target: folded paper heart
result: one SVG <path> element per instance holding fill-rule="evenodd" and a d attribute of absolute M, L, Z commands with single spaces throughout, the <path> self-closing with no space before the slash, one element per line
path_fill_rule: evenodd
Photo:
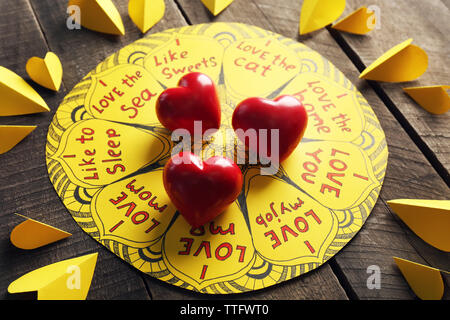
<path fill-rule="evenodd" d="M 29 218 L 23 216 L 18 214 L 20 216 L 26 219 L 26 220 L 17 225 L 12 231 L 10 235 L 10 240 L 12 244 L 18 248 L 28 250 L 35 249 L 46 245 L 66 238 L 72 235 L 69 233 L 54 227 Z"/>
<path fill-rule="evenodd" d="M 366 7 L 361 7 L 347 16 L 335 23 L 332 27 L 334 29 L 350 33 L 361 35 L 366 34 L 375 28 L 376 22 L 375 12 L 367 9 Z"/>
<path fill-rule="evenodd" d="M 125 29 L 120 14 L 114 4 L 111 0 L 70 0 L 67 6 L 77 6 L 80 11 L 80 16 L 79 14 L 80 21 L 74 20 L 84 27 L 91 30 L 104 33 L 118 35 L 125 35 Z"/>
<path fill-rule="evenodd" d="M 82 300 L 86 299 L 90 287 L 96 264 L 98 254 L 94 253 L 58 262 L 32 271 L 24 275 L 10 284 L 7 289 L 10 294 L 18 294 L 35 292 L 37 300 Z"/>
<path fill-rule="evenodd" d="M 191 135 L 194 135 L 194 121 L 201 121 L 202 129 L 202 134 L 209 129 L 218 129 L 220 125 L 221 115 L 220 103 L 218 97 L 214 83 L 207 75 L 195 72 L 184 75 L 178 83 L 178 87 L 167 89 L 160 94 L 156 103 L 156 113 L 158 118 L 162 125 L 170 130 L 183 129 L 188 130 Z"/>
<path fill-rule="evenodd" d="M 346 0 L 304 0 L 302 5 L 301 12 L 299 27 L 299 31 L 300 35 L 315 31 L 324 27 L 336 20 L 343 12 L 345 8 Z"/>
<path fill-rule="evenodd" d="M 150 28 L 163 18 L 165 10 L 165 4 L 164 0 L 129 0 L 128 7 L 128 12 L 131 19 L 138 27 L 142 33 L 146 33 Z"/>
<path fill-rule="evenodd" d="M 183 152 L 172 157 L 167 163 L 164 168 L 163 179 L 165 189 L 169 197 L 179 212 L 193 228 L 197 228 L 214 219 L 229 207 L 236 199 L 241 192 L 243 181 L 243 176 L 240 169 L 232 160 L 219 156 L 215 156 L 204 161 L 200 158 L 192 153 L 188 152 Z"/>
<path fill-rule="evenodd" d="M 443 85 L 439 86 L 433 86 L 415 87 L 403 88 L 403 91 L 406 93 L 415 101 L 426 110 L 431 113 L 436 114 L 443 114 L 450 110 L 450 97 L 448 93 L 450 89 L 450 85 Z"/>
<path fill-rule="evenodd" d="M 40 85 L 44 87 L 54 91 L 58 91 L 60 87 L 62 79 L 63 71 L 61 62 L 57 55 L 52 52 L 48 52 L 44 59 L 37 57 L 33 57 L 29 59 L 26 65 L 26 70 L 31 79 Z"/>
<path fill-rule="evenodd" d="M 279 159 L 278 162 L 285 160 L 295 149 L 301 140 L 307 127 L 308 118 L 306 110 L 299 100 L 291 96 L 285 95 L 272 100 L 254 97 L 245 100 L 238 104 L 233 113 L 232 120 L 232 125 L 239 139 L 246 145 L 250 152 L 255 152 L 262 158 Z M 256 136 L 256 141 L 252 144 L 251 139 L 245 138 L 251 135 L 252 130 Z M 273 132 L 278 132 L 278 139 L 273 140 Z"/>
<path fill-rule="evenodd" d="M 396 257 L 392 257 L 410 287 L 419 298 L 423 300 L 441 300 L 444 292 L 444 285 L 441 273 L 441 270 Z"/>
<path fill-rule="evenodd" d="M 388 50 L 364 70 L 361 73 L 359 77 L 364 79 L 371 80 L 389 82 L 396 82 L 411 81 L 421 76 L 426 70 L 428 66 L 428 57 L 425 51 L 416 45 L 411 44 L 414 39 L 409 39 Z"/>
<path fill-rule="evenodd" d="M 8 152 L 27 136 L 34 130 L 36 129 L 36 126 L 5 126 L 1 125 L 0 128 L 0 154 Z"/>
<path fill-rule="evenodd" d="M 0 66 L 0 95 L 1 99 L 0 112 L 0 116 L 11 116 L 29 114 L 44 112 L 49 112 L 50 110 L 46 103 L 38 93 L 21 77 L 12 71 L 6 68 Z"/>
<path fill-rule="evenodd" d="M 201 1 L 208 10 L 215 16 L 219 14 L 221 12 L 233 2 L 235 0 L 201 0 Z"/>

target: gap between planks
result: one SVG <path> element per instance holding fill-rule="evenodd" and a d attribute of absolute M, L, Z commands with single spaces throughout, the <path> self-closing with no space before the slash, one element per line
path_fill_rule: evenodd
<path fill-rule="evenodd" d="M 187 14 L 184 10 L 182 6 L 179 2 L 178 0 L 173 0 L 176 6 L 180 13 L 183 17 L 187 25 L 192 25 L 192 23 L 189 18 Z"/>
<path fill-rule="evenodd" d="M 342 269 L 336 261 L 334 256 L 329 260 L 328 261 L 329 265 L 332 271 L 335 275 L 339 283 L 343 289 L 349 300 L 360 300 L 360 299 L 350 283 Z"/>

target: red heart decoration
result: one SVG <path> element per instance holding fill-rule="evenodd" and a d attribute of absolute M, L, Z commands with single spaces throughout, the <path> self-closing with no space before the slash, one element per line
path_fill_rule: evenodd
<path fill-rule="evenodd" d="M 285 160 L 294 150 L 302 138 L 307 126 L 308 115 L 305 109 L 301 102 L 292 96 L 285 95 L 272 100 L 254 97 L 242 101 L 235 109 L 232 118 L 232 125 L 235 131 L 241 128 L 244 132 L 250 129 L 256 130 L 257 150 L 252 150 L 260 156 L 267 156 L 272 159 L 277 155 L 272 155 L 271 138 L 271 129 L 279 129 L 279 162 Z M 267 129 L 267 143 L 260 146 L 260 129 Z M 249 141 L 239 134 L 236 135 L 249 147 Z"/>
<path fill-rule="evenodd" d="M 241 191 L 243 183 L 243 176 L 240 169 L 232 160 L 219 156 L 215 156 L 204 161 L 194 154 L 190 152 L 183 152 L 172 157 L 167 163 L 164 168 L 163 177 L 164 186 L 167 193 L 174 205 L 192 227 L 197 228 L 212 220 L 224 211 L 230 205 L 235 201 Z"/>
<path fill-rule="evenodd" d="M 214 83 L 207 75 L 200 73 L 190 73 L 183 76 L 178 83 L 178 87 L 167 89 L 160 94 L 156 103 L 156 113 L 159 120 L 163 126 L 172 131 L 181 128 L 188 130 L 194 136 L 194 121 L 202 121 L 202 134 L 209 129 L 218 129 L 220 126 L 221 115 L 220 104 Z"/>

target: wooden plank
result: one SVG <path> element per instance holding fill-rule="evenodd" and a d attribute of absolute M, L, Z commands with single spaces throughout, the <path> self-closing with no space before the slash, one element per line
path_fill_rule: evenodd
<path fill-rule="evenodd" d="M 60 201 L 49 180 L 45 160 L 45 145 L 48 126 L 59 103 L 67 92 L 62 88 L 57 94 L 30 82 L 48 103 L 53 112 L 26 116 L 0 118 L 1 124 L 35 124 L 39 127 L 28 137 L 11 151 L 0 156 L 0 235 L 4 240 L 0 248 L 0 298 L 8 298 L 7 288 L 10 283 L 27 272 L 51 263 L 94 252 L 100 252 L 91 287 L 87 299 L 150 299 L 140 273 L 119 260 L 94 241 L 78 227 Z M 2 31 L 0 38 L 0 57 L 2 65 L 16 72 L 26 79 L 25 63 L 32 56 L 43 56 L 49 49 L 46 40 L 28 0 L 19 0 L 10 2 L 0 2 L 0 24 Z M 16 212 L 73 233 L 72 236 L 60 242 L 31 251 L 19 250 L 9 243 L 9 235 L 14 226 L 22 221 L 18 216 L 14 215 Z M 59 19 L 46 26 L 45 32 L 57 29 L 64 35 L 58 42 L 52 42 L 50 48 L 60 56 L 65 67 L 65 79 L 74 79 L 83 77 L 76 68 L 66 68 L 70 58 L 62 53 L 70 44 L 70 36 L 65 29 L 65 9 L 60 1 L 60 7 L 52 1 L 47 3 L 47 8 L 41 6 L 41 19 Z M 84 61 L 88 60 L 89 55 L 85 54 Z"/>
<path fill-rule="evenodd" d="M 403 197 L 421 197 L 433 199 L 445 199 L 448 188 L 407 134 L 401 128 L 396 120 L 366 82 L 358 79 L 359 72 L 338 46 L 327 30 L 322 30 L 303 36 L 297 36 L 301 4 L 294 0 L 288 0 L 281 2 L 266 0 L 242 1 L 236 0 L 216 18 L 194 2 L 186 0 L 178 0 L 191 23 L 214 21 L 232 21 L 252 24 L 300 41 L 322 54 L 341 70 L 358 88 L 375 111 L 386 134 L 390 155 L 385 181 L 380 197 L 371 215 L 359 234 L 330 262 L 342 283 L 346 284 L 349 295 L 362 299 L 413 299 L 414 295 L 393 262 L 392 256 L 398 256 L 422 263 L 438 266 L 448 270 L 448 256 L 426 244 L 409 231 L 407 227 L 399 221 L 386 205 L 387 200 Z M 372 265 L 378 265 L 381 270 L 381 288 L 372 290 L 366 286 L 368 275 L 367 268 Z M 323 288 L 325 295 L 327 289 Z"/>
<path fill-rule="evenodd" d="M 372 31 L 366 36 L 358 36 L 345 33 L 340 34 L 366 67 L 384 52 L 397 44 L 409 38 L 414 38 L 413 43 L 424 49 L 428 55 L 429 63 L 427 71 L 415 81 L 403 83 L 380 83 L 382 89 L 393 103 L 392 108 L 402 116 L 409 126 L 408 130 L 413 130 L 417 133 L 421 146 L 425 153 L 429 153 L 429 158 L 437 163 L 435 165 L 445 179 L 450 183 L 450 146 L 448 142 L 450 138 L 449 124 L 450 120 L 450 111 L 442 115 L 435 115 L 428 113 L 403 92 L 403 87 L 438 85 L 448 85 L 448 76 L 450 72 L 449 57 L 450 29 L 450 9 L 441 0 L 435 0 L 424 2 L 419 0 L 409 1 L 390 1 L 376 0 L 369 3 L 377 7 L 380 14 L 379 28 Z M 345 15 L 368 3 L 360 0 L 348 0 Z"/>

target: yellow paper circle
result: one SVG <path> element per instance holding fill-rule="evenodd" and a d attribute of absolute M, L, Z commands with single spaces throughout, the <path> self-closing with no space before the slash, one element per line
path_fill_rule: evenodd
<path fill-rule="evenodd" d="M 50 179 L 66 207 L 81 228 L 119 257 L 148 275 L 182 288 L 212 294 L 227 294 L 261 289 L 299 276 L 320 266 L 333 256 L 360 230 L 375 204 L 383 181 L 387 163 L 387 147 L 383 131 L 369 104 L 346 77 L 321 55 L 298 42 L 259 28 L 235 23 L 212 23 L 185 27 L 147 36 L 115 53 L 87 75 L 63 100 L 49 129 L 47 144 L 47 162 Z M 276 175 L 264 177 L 256 166 L 242 166 L 245 182 L 241 195 L 229 209 L 212 222 L 193 230 L 176 211 L 165 193 L 161 179 L 162 168 L 170 156 L 173 144 L 169 132 L 160 125 L 154 113 L 156 97 L 166 88 L 175 86 L 179 78 L 189 72 L 202 72 L 210 76 L 216 84 L 221 102 L 222 116 L 221 128 L 204 147 L 206 155 L 213 155 L 221 145 L 224 154 L 233 156 L 235 134 L 229 132 L 233 110 L 240 101 L 254 95 L 272 99 L 279 95 L 290 94 L 302 101 L 309 115 L 309 124 L 303 140 L 290 158 L 285 161 Z M 232 141 L 231 145 L 222 146 L 224 141 Z"/>

